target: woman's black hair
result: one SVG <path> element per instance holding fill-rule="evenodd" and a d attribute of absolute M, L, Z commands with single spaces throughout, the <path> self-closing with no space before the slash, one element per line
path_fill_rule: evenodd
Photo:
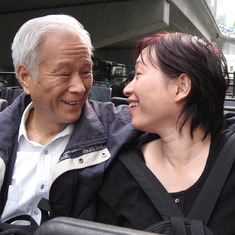
<path fill-rule="evenodd" d="M 217 47 L 215 43 L 209 42 L 198 37 L 183 33 L 173 32 L 169 33 L 163 32 L 139 40 L 136 45 L 135 58 L 142 54 L 143 49 L 147 48 L 150 59 L 153 65 L 158 65 L 163 72 L 170 78 L 173 79 L 182 74 L 187 74 L 191 81 L 191 89 L 187 97 L 179 119 L 180 127 L 180 132 L 187 120 L 191 120 L 191 128 L 190 130 L 192 138 L 195 129 L 200 126 L 204 128 L 205 132 L 204 139 L 209 133 L 213 135 L 222 129 L 224 116 L 223 112 L 224 108 L 224 101 L 228 84 L 228 78 L 227 63 L 225 57 Z M 153 47 L 155 50 L 157 61 L 154 61 L 153 57 L 151 54 Z"/>

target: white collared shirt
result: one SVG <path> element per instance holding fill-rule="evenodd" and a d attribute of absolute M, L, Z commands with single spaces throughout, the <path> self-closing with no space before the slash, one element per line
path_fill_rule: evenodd
<path fill-rule="evenodd" d="M 39 225 L 41 218 L 41 211 L 36 207 L 42 197 L 49 199 L 49 191 L 51 184 L 52 172 L 54 167 L 57 163 L 69 140 L 73 131 L 74 125 L 70 124 L 60 133 L 55 136 L 45 147 L 28 139 L 25 124 L 30 111 L 34 107 L 32 102 L 26 109 L 23 115 L 20 126 L 18 140 L 18 145 L 17 156 L 14 168 L 11 185 L 9 187 L 7 202 L 0 220 L 4 221 L 16 216 L 24 214 L 28 214 L 32 216 Z"/>

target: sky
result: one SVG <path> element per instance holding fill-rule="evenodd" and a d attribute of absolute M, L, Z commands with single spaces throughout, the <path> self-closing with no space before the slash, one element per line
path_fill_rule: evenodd
<path fill-rule="evenodd" d="M 219 15 L 224 13 L 225 15 L 226 13 L 227 19 L 227 25 L 230 26 L 235 22 L 235 0 L 218 0 L 218 2 L 221 2 L 218 6 L 217 10 Z"/>

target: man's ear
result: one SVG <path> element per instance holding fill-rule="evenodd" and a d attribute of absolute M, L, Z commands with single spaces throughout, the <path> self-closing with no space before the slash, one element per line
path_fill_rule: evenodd
<path fill-rule="evenodd" d="M 175 101 L 178 102 L 179 102 L 185 99 L 188 95 L 191 89 L 191 81 L 188 75 L 184 74 L 181 74 L 177 79 L 176 86 Z"/>
<path fill-rule="evenodd" d="M 25 93 L 29 95 L 30 93 L 30 85 L 32 82 L 32 78 L 29 71 L 26 66 L 21 64 L 21 65 L 18 66 L 17 71 L 19 81 L 24 90 Z"/>

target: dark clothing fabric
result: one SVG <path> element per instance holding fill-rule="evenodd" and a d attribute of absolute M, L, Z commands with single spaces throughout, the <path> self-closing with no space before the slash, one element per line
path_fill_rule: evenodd
<path fill-rule="evenodd" d="M 146 194 L 118 158 L 116 158 L 107 171 L 105 175 L 104 182 L 99 192 L 99 195 L 97 203 L 97 217 L 95 221 L 143 230 L 155 223 L 162 221 L 161 216 L 155 208 Z M 234 192 L 235 186 L 235 164 L 233 164 L 231 171 L 210 219 L 208 226 L 215 235 L 228 235 L 235 234 L 235 196 Z M 185 191 L 170 194 L 185 216 L 190 212 L 194 202 L 200 191 L 219 153 L 225 142 L 225 138 L 224 133 L 222 133 L 212 139 L 210 150 L 207 162 L 204 170 L 198 181 Z M 137 152 L 139 157 L 143 160 L 143 164 L 145 165 L 144 158 L 140 149 L 140 144 L 132 149 Z M 147 167 L 146 165 L 146 171 L 150 171 Z"/>
<path fill-rule="evenodd" d="M 131 123 L 131 118 L 128 112 L 128 106 L 125 105 L 116 107 L 110 102 L 104 103 L 93 101 L 87 101 L 84 107 L 80 118 L 75 124 L 74 131 L 64 152 L 61 156 L 53 172 L 53 179 L 49 196 L 52 212 L 54 216 L 64 216 L 75 217 L 83 219 L 94 220 L 94 214 L 93 199 L 95 193 L 100 186 L 103 179 L 103 175 L 105 170 L 122 146 L 128 143 L 132 139 L 136 138 L 138 132 L 133 129 Z M 16 156 L 18 140 L 17 140 L 19 127 L 24 110 L 31 101 L 29 96 L 22 94 L 6 109 L 0 115 L 0 125 L 1 129 L 0 140 L 0 185 L 1 189 L 0 196 L 0 215 L 1 215 L 7 199 L 8 189 L 12 177 Z"/>

